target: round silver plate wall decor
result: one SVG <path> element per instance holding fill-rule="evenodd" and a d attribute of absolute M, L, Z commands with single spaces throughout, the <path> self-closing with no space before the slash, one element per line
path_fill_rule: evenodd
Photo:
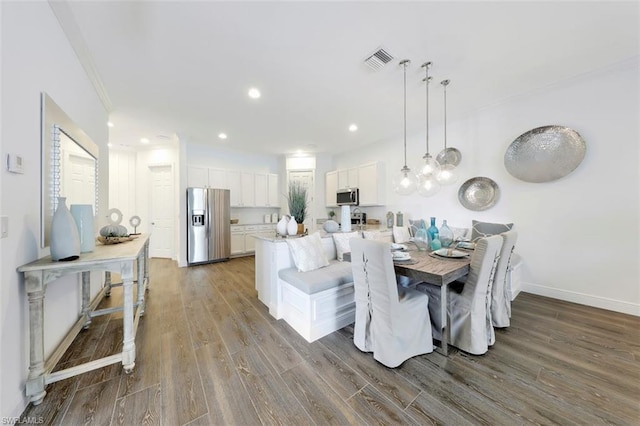
<path fill-rule="evenodd" d="M 458 166 L 460 164 L 462 156 L 460 151 L 453 147 L 449 147 L 439 153 L 436 157 L 436 161 L 441 165 L 445 163 L 445 155 L 446 157 L 446 163 L 454 166 Z"/>
<path fill-rule="evenodd" d="M 586 150 L 586 143 L 575 130 L 562 126 L 552 125 L 535 128 L 523 134 L 514 140 L 507 149 L 504 156 L 504 165 L 508 172 L 513 176 L 525 182 L 539 183 L 557 180 L 567 175 L 577 168 L 584 158 Z"/>
<path fill-rule="evenodd" d="M 462 184 L 458 192 L 458 198 L 461 204 L 466 208 L 470 210 L 479 211 L 485 210 L 495 205 L 499 197 L 499 188 L 496 182 L 489 178 L 485 177 L 475 177 L 468 180 Z"/>

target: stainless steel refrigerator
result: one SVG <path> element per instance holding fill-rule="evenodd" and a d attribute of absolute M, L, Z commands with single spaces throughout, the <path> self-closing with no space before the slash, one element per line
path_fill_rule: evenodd
<path fill-rule="evenodd" d="M 230 257 L 230 191 L 225 189 L 203 188 L 187 188 L 187 257 L 189 265 L 226 260 Z"/>

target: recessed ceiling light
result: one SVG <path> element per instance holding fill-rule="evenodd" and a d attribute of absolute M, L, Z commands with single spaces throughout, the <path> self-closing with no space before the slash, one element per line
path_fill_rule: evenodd
<path fill-rule="evenodd" d="M 109 142 L 107 145 L 109 148 L 113 147 L 113 144 Z"/>
<path fill-rule="evenodd" d="M 114 127 L 114 124 L 112 122 L 108 121 L 107 124 L 108 127 Z"/>
<path fill-rule="evenodd" d="M 348 129 L 350 130 L 348 131 L 354 132 L 358 130 L 358 126 L 355 124 L 351 124 Z"/>
<path fill-rule="evenodd" d="M 149 143 L 149 139 L 145 138 L 142 138 L 141 137 L 140 142 L 144 144 L 148 144 Z"/>
<path fill-rule="evenodd" d="M 261 97 L 261 95 L 260 91 L 256 88 L 250 88 L 248 92 L 248 96 L 253 99 L 257 99 Z"/>
<path fill-rule="evenodd" d="M 226 137 L 228 137 L 226 133 L 219 133 L 218 136 L 218 138 L 223 140 L 228 138 Z"/>

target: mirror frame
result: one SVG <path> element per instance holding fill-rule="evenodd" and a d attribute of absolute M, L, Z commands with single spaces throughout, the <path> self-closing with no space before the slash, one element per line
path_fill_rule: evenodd
<path fill-rule="evenodd" d="M 50 96 L 43 92 L 41 96 L 41 248 L 49 247 L 49 237 L 52 218 L 56 208 L 59 195 L 61 174 L 60 147 L 60 132 L 64 133 L 93 158 L 95 163 L 95 189 L 94 216 L 98 216 L 98 168 L 99 148 L 83 130 L 79 128 L 53 100 Z"/>

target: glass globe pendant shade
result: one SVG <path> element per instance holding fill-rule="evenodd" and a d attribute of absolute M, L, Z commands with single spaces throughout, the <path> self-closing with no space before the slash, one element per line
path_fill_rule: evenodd
<path fill-rule="evenodd" d="M 441 185 L 437 179 L 436 174 L 432 174 L 424 175 L 422 174 L 418 176 L 417 192 L 422 196 L 429 197 L 435 195 L 440 189 Z"/>
<path fill-rule="evenodd" d="M 441 166 L 441 170 L 437 177 L 438 182 L 442 185 L 451 185 L 456 183 L 458 179 L 458 174 L 455 166 L 451 164 L 445 164 Z"/>
<path fill-rule="evenodd" d="M 441 169 L 440 164 L 428 153 L 423 156 L 424 162 L 418 172 L 418 176 L 438 175 Z"/>
<path fill-rule="evenodd" d="M 394 192 L 400 195 L 409 195 L 416 191 L 417 181 L 416 177 L 406 165 L 394 177 L 392 183 Z"/>

